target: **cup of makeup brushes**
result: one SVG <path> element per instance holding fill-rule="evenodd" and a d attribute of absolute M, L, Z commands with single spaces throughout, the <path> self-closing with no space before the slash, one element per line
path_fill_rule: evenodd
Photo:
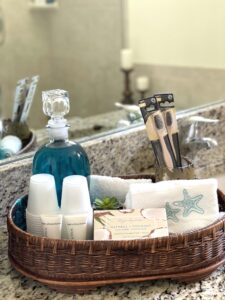
<path fill-rule="evenodd" d="M 171 180 L 183 180 L 196 179 L 197 177 L 195 173 L 195 169 L 193 163 L 188 159 L 184 157 L 182 157 L 182 167 L 178 167 L 170 171 L 166 166 L 160 167 L 157 164 L 155 167 L 155 178 L 156 182 L 160 181 Z"/>

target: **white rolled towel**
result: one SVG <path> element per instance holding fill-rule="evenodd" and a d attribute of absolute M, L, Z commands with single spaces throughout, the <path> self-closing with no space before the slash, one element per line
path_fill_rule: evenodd
<path fill-rule="evenodd" d="M 93 201 L 97 198 L 101 199 L 105 197 L 116 197 L 118 201 L 122 204 L 125 202 L 126 195 L 128 191 L 129 187 L 130 184 L 135 183 L 152 183 L 151 179 L 122 179 L 118 177 L 103 176 L 97 175 L 91 175 L 90 178 L 90 196 L 92 201 Z"/>
<path fill-rule="evenodd" d="M 127 195 L 125 204 L 126 208 L 166 208 L 169 231 L 171 233 L 179 233 L 190 230 L 199 229 L 204 227 L 214 222 L 219 216 L 219 211 L 217 195 L 217 188 L 218 184 L 216 179 L 203 179 L 201 180 L 178 180 L 164 181 L 149 185 L 150 184 L 131 184 L 129 187 L 129 191 Z"/>

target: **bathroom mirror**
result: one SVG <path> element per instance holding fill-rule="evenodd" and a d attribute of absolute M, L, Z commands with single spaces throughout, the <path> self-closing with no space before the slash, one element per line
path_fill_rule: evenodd
<path fill-rule="evenodd" d="M 135 105 L 141 96 L 137 90 L 136 81 L 139 76 L 146 76 L 149 80 L 149 88 L 144 96 L 148 96 L 158 92 L 169 91 L 174 92 L 177 110 L 182 110 L 219 100 L 224 99 L 225 93 L 224 81 L 225 75 L 225 42 L 223 37 L 225 28 L 225 2 L 221 0 L 185 0 L 181 1 L 177 0 L 106 0 L 0 0 L 0 118 L 5 119 L 11 117 L 15 90 L 17 80 L 29 76 L 40 75 L 40 79 L 30 113 L 28 123 L 37 136 L 39 145 L 44 143 L 47 137 L 44 128 L 47 120 L 42 111 L 41 91 L 58 88 L 70 91 L 71 109 L 69 115 L 72 130 L 71 138 L 78 140 L 94 138 L 96 134 L 108 134 L 116 130 L 125 130 L 131 126 L 137 126 L 142 122 L 141 118 L 132 118 L 128 112 L 115 106 L 115 102 L 119 102 L 123 99 L 124 83 L 124 75 L 120 68 L 120 52 L 122 48 L 130 48 L 133 52 L 133 70 L 130 77 L 130 86 Z"/>

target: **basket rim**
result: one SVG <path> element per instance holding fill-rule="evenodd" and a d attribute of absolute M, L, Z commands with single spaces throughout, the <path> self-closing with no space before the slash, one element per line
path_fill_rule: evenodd
<path fill-rule="evenodd" d="M 179 243 L 187 245 L 190 242 L 201 239 L 203 240 L 210 235 L 215 236 L 217 231 L 223 229 L 225 232 L 225 214 L 217 219 L 216 221 L 209 225 L 203 228 L 176 234 L 171 234 L 168 236 L 156 238 L 139 239 L 125 240 L 73 240 L 55 239 L 44 237 L 35 236 L 31 234 L 24 231 L 15 225 L 12 218 L 12 213 L 15 206 L 18 201 L 27 196 L 28 195 L 24 195 L 16 200 L 10 209 L 7 218 L 8 232 L 13 231 L 21 238 L 36 244 L 41 244 L 46 243 L 52 245 L 56 244 L 64 246 L 66 245 L 70 246 L 77 245 L 77 246 L 81 245 L 89 247 L 96 246 L 96 247 L 105 245 L 108 248 L 119 247 L 123 247 L 126 249 L 130 247 L 142 246 L 146 247 L 151 246 L 154 244 L 160 245 L 164 245 L 167 247 Z M 218 199 L 223 198 L 225 203 L 225 196 L 222 191 L 217 189 Z"/>

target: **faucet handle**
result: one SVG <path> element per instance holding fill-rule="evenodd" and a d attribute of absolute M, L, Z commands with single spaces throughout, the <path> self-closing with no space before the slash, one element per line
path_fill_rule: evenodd
<path fill-rule="evenodd" d="M 204 136 L 204 130 L 202 126 L 205 124 L 210 124 L 214 125 L 218 123 L 220 121 L 217 119 L 211 119 L 200 116 L 195 115 L 188 118 L 185 123 L 187 130 L 185 130 L 182 142 L 184 148 L 188 148 L 190 150 L 205 148 L 209 149 L 214 147 L 218 145 L 217 141 L 215 138 Z"/>
<path fill-rule="evenodd" d="M 133 105 L 123 104 L 119 102 L 116 102 L 114 103 L 116 107 L 121 108 L 130 113 L 136 113 L 140 114 L 140 110 L 139 106 L 138 106 L 134 104 Z"/>
<path fill-rule="evenodd" d="M 125 124 L 126 123 L 129 125 L 140 121 L 141 119 L 142 121 L 141 112 L 139 106 L 135 105 L 136 104 L 131 105 L 123 104 L 119 102 L 116 102 L 114 103 L 116 107 L 121 108 L 127 113 L 127 120 L 125 120 Z M 123 120 L 122 123 L 120 122 L 122 124 L 123 124 Z"/>
<path fill-rule="evenodd" d="M 219 120 L 217 119 L 211 119 L 196 115 L 190 117 L 189 116 L 188 121 L 192 123 L 192 122 L 203 123 L 213 123 L 215 124 L 219 122 Z"/>

